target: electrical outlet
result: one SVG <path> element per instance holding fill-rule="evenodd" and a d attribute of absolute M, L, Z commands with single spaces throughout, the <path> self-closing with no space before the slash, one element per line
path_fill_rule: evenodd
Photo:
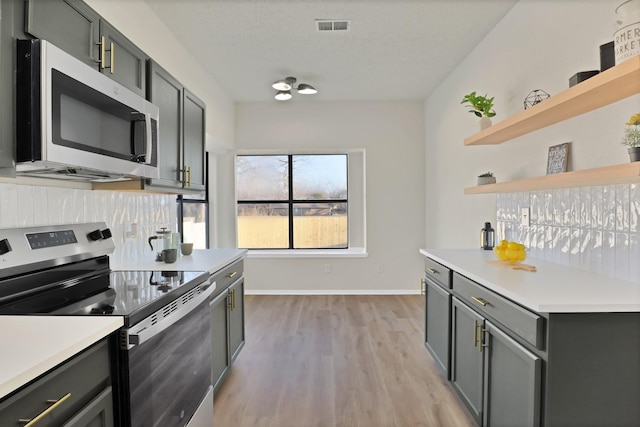
<path fill-rule="evenodd" d="M 530 224 L 530 219 L 529 212 L 530 214 L 530 210 L 527 206 L 527 208 L 521 208 L 521 225 L 525 226 L 529 226 Z"/>

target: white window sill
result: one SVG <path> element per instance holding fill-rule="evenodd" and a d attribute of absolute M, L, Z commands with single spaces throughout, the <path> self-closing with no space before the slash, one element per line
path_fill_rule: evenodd
<path fill-rule="evenodd" d="M 322 250 L 318 249 L 275 250 L 248 250 L 247 255 L 248 258 L 364 258 L 368 256 L 366 248 L 358 247 L 343 249 L 326 249 Z"/>

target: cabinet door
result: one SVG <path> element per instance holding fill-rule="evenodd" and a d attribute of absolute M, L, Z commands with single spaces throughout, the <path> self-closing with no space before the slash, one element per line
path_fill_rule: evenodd
<path fill-rule="evenodd" d="M 231 299 L 229 326 L 229 345 L 230 355 L 232 362 L 236 358 L 244 344 L 245 339 L 244 320 L 244 280 L 242 277 L 229 287 Z"/>
<path fill-rule="evenodd" d="M 104 36 L 104 47 L 105 57 L 99 54 L 101 62 L 100 68 L 102 72 L 129 89 L 143 97 L 146 95 L 146 66 L 147 58 L 146 54 L 132 43 L 105 20 L 100 20 L 100 44 Z"/>
<path fill-rule="evenodd" d="M 221 384 L 222 380 L 230 365 L 230 360 L 228 348 L 228 303 L 229 299 L 228 292 L 225 290 L 211 301 L 210 307 L 211 311 L 212 350 L 212 375 L 214 390 L 217 390 Z"/>
<path fill-rule="evenodd" d="M 13 117 L 15 108 L 14 101 L 14 79 L 15 45 L 13 37 L 14 24 L 15 22 L 14 18 L 18 13 L 15 8 L 23 5 L 13 2 L 1 1 L 0 4 L 0 176 L 15 176 L 15 158 L 14 149 L 15 145 L 14 134 L 14 121 Z"/>
<path fill-rule="evenodd" d="M 113 408 L 113 399 L 111 386 L 109 386 L 81 410 L 71 419 L 64 424 L 63 427 L 114 427 Z"/>
<path fill-rule="evenodd" d="M 450 326 L 451 318 L 451 294 L 428 279 L 426 281 L 426 313 L 425 336 L 425 345 L 431 354 L 439 369 L 449 378 L 450 350 L 450 342 L 451 330 Z"/>
<path fill-rule="evenodd" d="M 541 359 L 510 338 L 488 320 L 485 329 L 485 348 L 484 425 L 493 427 L 498 426 L 540 426 L 540 407 Z"/>
<path fill-rule="evenodd" d="M 484 318 L 472 310 L 454 296 L 452 302 L 452 346 L 451 369 L 451 381 L 454 388 L 467 406 L 478 423 L 481 424 L 483 403 L 482 398 L 483 364 L 482 329 L 484 322 Z"/>
<path fill-rule="evenodd" d="M 83 2 L 79 0 L 27 0 L 26 5 L 26 25 L 25 32 L 37 38 L 45 39 L 94 68 L 98 66 L 97 48 L 99 29 L 99 15 Z"/>
<path fill-rule="evenodd" d="M 149 88 L 148 93 L 149 101 L 158 106 L 160 111 L 159 120 L 159 130 L 158 134 L 159 144 L 158 166 L 160 176 L 159 180 L 153 180 L 153 185 L 174 188 L 182 188 L 181 173 L 181 157 L 180 152 L 182 144 L 182 85 L 154 61 L 149 61 Z"/>
<path fill-rule="evenodd" d="M 183 140 L 183 168 L 189 171 L 184 186 L 189 189 L 200 190 L 205 190 L 205 104 L 194 95 L 186 89 L 183 90 L 184 98 L 183 102 L 184 108 L 184 116 L 183 123 L 184 127 Z"/>

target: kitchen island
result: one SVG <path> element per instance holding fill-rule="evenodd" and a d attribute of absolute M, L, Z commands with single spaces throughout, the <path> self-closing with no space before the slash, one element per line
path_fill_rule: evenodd
<path fill-rule="evenodd" d="M 425 346 L 452 387 L 480 426 L 505 425 L 539 426 L 640 425 L 640 407 L 636 404 L 640 398 L 640 285 L 532 258 L 525 261 L 538 269 L 534 272 L 511 269 L 487 263 L 496 259 L 492 252 L 478 249 L 423 249 L 419 252 L 425 256 Z"/>

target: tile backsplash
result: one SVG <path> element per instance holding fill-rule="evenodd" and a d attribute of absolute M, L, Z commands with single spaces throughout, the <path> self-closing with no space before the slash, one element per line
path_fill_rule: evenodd
<path fill-rule="evenodd" d="M 0 183 L 0 228 L 9 228 L 105 221 L 112 232 L 116 248 L 111 257 L 117 260 L 124 260 L 138 255 L 152 257 L 152 253 L 146 239 L 163 226 L 173 231 L 177 231 L 177 213 L 176 196 L 169 195 L 147 194 L 107 191 L 97 191 L 81 189 Z M 136 229 L 135 235 L 130 234 L 132 223 Z"/>
<path fill-rule="evenodd" d="M 638 222 L 640 214 L 640 184 L 621 184 L 616 185 L 560 189 L 498 194 L 496 199 L 497 227 L 497 239 L 515 240 L 524 243 L 530 256 L 620 279 L 640 283 L 640 226 Z M 529 208 L 530 223 L 527 227 L 521 223 L 521 208 Z"/>

